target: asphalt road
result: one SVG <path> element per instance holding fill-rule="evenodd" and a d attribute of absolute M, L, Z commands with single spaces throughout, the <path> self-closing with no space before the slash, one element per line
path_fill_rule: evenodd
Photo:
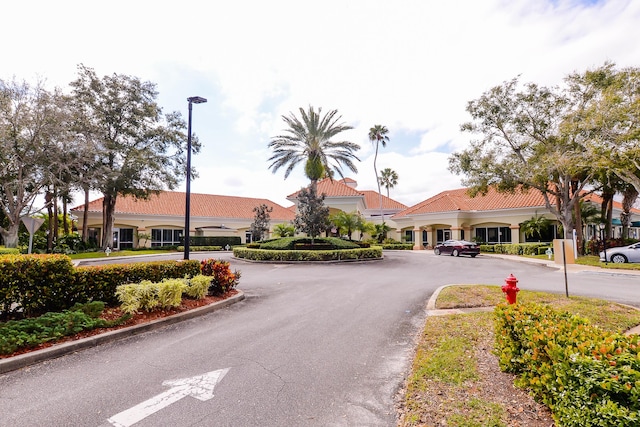
<path fill-rule="evenodd" d="M 239 288 L 248 296 L 243 301 L 209 315 L 0 375 L 0 426 L 242 426 L 395 426 L 394 400 L 410 364 L 416 335 L 424 325 L 426 304 L 433 291 L 444 284 L 503 284 L 509 273 L 517 276 L 519 288 L 565 293 L 563 270 L 483 256 L 475 258 L 434 256 L 430 251 L 385 252 L 385 260 L 374 262 L 331 264 L 254 264 L 232 259 L 232 268 L 242 272 Z M 569 273 L 569 293 L 601 297 L 640 307 L 640 277 L 597 272 Z M 192 258 L 211 257 L 211 254 L 192 254 Z M 231 257 L 227 254 L 214 254 L 216 258 Z"/>

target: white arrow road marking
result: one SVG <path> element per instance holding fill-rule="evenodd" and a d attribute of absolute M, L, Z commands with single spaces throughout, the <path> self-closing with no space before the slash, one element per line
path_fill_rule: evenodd
<path fill-rule="evenodd" d="M 129 427 L 154 413 L 179 400 L 189 395 L 199 400 L 204 401 L 208 400 L 214 397 L 213 391 L 215 387 L 223 378 L 230 368 L 209 372 L 205 374 L 183 379 L 173 380 L 163 382 L 163 386 L 172 386 L 169 390 L 160 394 L 118 414 L 108 419 L 113 426 L 120 427 Z"/>

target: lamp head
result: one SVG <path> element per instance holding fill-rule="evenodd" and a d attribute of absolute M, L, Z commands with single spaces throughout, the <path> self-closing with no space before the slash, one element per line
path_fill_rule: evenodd
<path fill-rule="evenodd" d="M 204 98 L 199 96 L 193 96 L 195 97 L 191 97 L 187 98 L 188 102 L 191 103 L 199 104 L 202 103 L 206 103 L 207 101 L 208 100 Z"/>
<path fill-rule="evenodd" d="M 604 223 L 600 223 L 598 226 L 598 227 L 600 230 L 604 230 L 605 229 L 605 225 Z"/>

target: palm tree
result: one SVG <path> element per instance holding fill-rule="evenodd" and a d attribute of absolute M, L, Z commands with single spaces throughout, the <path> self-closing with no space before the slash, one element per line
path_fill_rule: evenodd
<path fill-rule="evenodd" d="M 352 172 L 357 173 L 354 160 L 360 161 L 353 153 L 361 148 L 358 144 L 347 141 L 333 141 L 332 139 L 340 132 L 353 129 L 353 127 L 339 122 L 342 116 L 337 116 L 337 110 L 332 110 L 321 117 L 321 108 L 316 112 L 310 105 L 307 111 L 300 107 L 300 119 L 292 113 L 288 116 L 281 116 L 289 128 L 284 130 L 284 134 L 273 137 L 268 146 L 273 150 L 273 154 L 269 159 L 270 163 L 269 168 L 274 173 L 282 167 L 286 167 L 285 174 L 285 180 L 299 162 L 305 162 L 305 174 L 310 179 L 312 189 L 314 193 L 317 185 L 317 181 L 326 174 L 331 177 L 333 172 L 337 172 L 342 178 L 342 166 L 349 168 Z"/>
<path fill-rule="evenodd" d="M 535 215 L 530 220 L 526 220 L 520 224 L 521 229 L 524 233 L 526 237 L 533 237 L 537 234 L 540 240 L 544 231 L 549 227 L 550 223 L 549 219 L 543 216 L 538 216 L 537 211 Z"/>
<path fill-rule="evenodd" d="M 389 168 L 386 168 L 381 171 L 381 175 L 379 178 L 379 184 L 384 186 L 387 191 L 387 197 L 389 197 L 389 189 L 395 187 L 398 183 L 398 174 L 393 170 Z"/>
<path fill-rule="evenodd" d="M 342 211 L 338 211 L 330 217 L 331 222 L 337 227 L 340 235 L 344 233 L 347 235 L 349 240 L 352 240 L 353 231 L 357 229 L 359 222 L 361 222 L 361 217 L 357 212 L 353 212 L 349 213 Z"/>
<path fill-rule="evenodd" d="M 376 125 L 370 128 L 369 135 L 369 140 L 374 143 L 376 148 L 374 160 L 374 170 L 377 181 L 380 204 L 380 212 L 383 225 L 384 223 L 384 218 L 382 206 L 382 196 L 380 188 L 380 181 L 378 180 L 378 176 L 376 164 L 378 154 L 378 150 L 380 142 L 384 148 L 389 140 L 389 137 L 387 136 L 388 130 L 386 126 L 380 125 Z"/>

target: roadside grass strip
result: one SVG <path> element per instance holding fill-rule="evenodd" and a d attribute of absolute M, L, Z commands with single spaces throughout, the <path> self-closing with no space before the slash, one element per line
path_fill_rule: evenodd
<path fill-rule="evenodd" d="M 441 425 L 463 427 L 486 426 L 500 427 L 509 425 L 509 413 L 513 413 L 513 408 L 509 406 L 509 390 L 501 394 L 492 389 L 492 372 L 507 375 L 506 384 L 513 385 L 514 376 L 486 368 L 487 364 L 498 365 L 494 355 L 489 359 L 486 355 L 494 352 L 494 332 L 495 312 L 475 312 L 445 316 L 428 316 L 418 342 L 412 368 L 405 385 L 404 395 L 401 400 L 399 426 L 432 426 Z M 556 310 L 568 312 L 585 318 L 605 331 L 622 332 L 640 324 L 640 311 L 635 308 L 599 299 L 573 296 L 567 299 L 563 293 L 556 294 L 522 290 L 518 295 L 518 303 L 536 303 L 549 305 Z M 457 285 L 442 289 L 435 305 L 439 309 L 494 306 L 506 300 L 500 286 L 482 285 Z"/>
<path fill-rule="evenodd" d="M 476 348 L 491 345 L 492 338 L 493 318 L 491 313 L 475 313 L 428 318 L 414 360 L 412 372 L 407 383 L 404 416 L 400 425 L 405 426 L 431 425 L 464 426 L 506 426 L 504 421 L 506 411 L 500 404 L 489 401 L 483 396 L 476 356 Z"/>

